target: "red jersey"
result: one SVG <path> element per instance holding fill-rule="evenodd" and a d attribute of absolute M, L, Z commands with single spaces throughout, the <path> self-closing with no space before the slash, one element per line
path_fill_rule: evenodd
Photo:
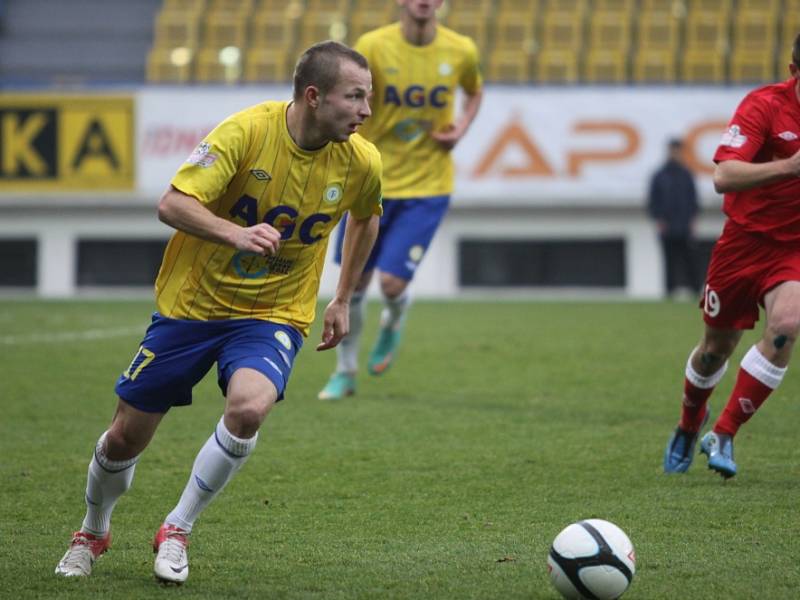
<path fill-rule="evenodd" d="M 795 92 L 796 79 L 792 78 L 783 82 L 758 88 L 747 95 L 739 105 L 714 156 L 716 163 L 732 159 L 755 163 L 762 163 L 790 157 L 800 149 L 800 104 Z M 747 231 L 760 233 L 778 241 L 800 241 L 800 178 L 794 177 L 742 191 L 725 193 L 723 211 L 733 221 Z"/>

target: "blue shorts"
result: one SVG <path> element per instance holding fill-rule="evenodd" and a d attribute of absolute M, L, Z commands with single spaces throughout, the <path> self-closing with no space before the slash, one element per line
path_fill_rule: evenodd
<path fill-rule="evenodd" d="M 278 400 L 282 399 L 295 358 L 303 343 L 302 335 L 290 326 L 256 319 L 242 319 L 211 321 L 179 320 L 164 317 L 155 312 L 141 344 L 128 369 L 118 379 L 115 390 L 119 397 L 132 406 L 145 412 L 165 413 L 173 406 L 189 405 L 192 401 L 192 389 L 206 374 L 216 361 L 219 386 L 225 396 L 231 376 L 238 368 L 251 368 L 265 375 L 278 389 Z"/>
<path fill-rule="evenodd" d="M 412 280 L 415 272 L 424 256 L 437 229 L 448 209 L 450 199 L 449 195 L 407 199 L 383 199 L 383 210 L 378 237 L 364 270 L 369 272 L 376 267 L 382 272 L 389 273 L 407 281 Z M 338 231 L 335 258 L 337 264 L 341 264 L 341 258 L 346 218 L 345 214 Z"/>

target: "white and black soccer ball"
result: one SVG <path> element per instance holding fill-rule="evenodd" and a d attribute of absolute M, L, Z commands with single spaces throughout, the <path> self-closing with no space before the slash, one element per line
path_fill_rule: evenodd
<path fill-rule="evenodd" d="M 633 546 L 627 535 L 617 526 L 611 522 L 599 519 L 588 519 L 571 524 L 559 533 L 554 540 L 548 558 L 548 569 L 552 583 L 564 597 L 570 600 L 612 600 L 620 597 L 629 587 L 635 572 L 635 555 Z"/>

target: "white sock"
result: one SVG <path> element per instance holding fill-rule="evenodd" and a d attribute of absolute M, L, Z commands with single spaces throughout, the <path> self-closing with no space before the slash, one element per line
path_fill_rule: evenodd
<path fill-rule="evenodd" d="M 336 346 L 337 356 L 337 372 L 352 373 L 356 373 L 358 366 L 358 355 L 361 335 L 365 318 L 366 307 L 365 292 L 353 294 L 351 300 L 349 314 L 350 329 L 348 335 Z"/>
<path fill-rule="evenodd" d="M 87 510 L 81 529 L 83 531 L 101 537 L 107 533 L 110 527 L 110 520 L 115 505 L 120 496 L 130 488 L 139 456 L 123 461 L 113 461 L 107 458 L 105 451 L 105 440 L 107 432 L 104 432 L 98 440 L 93 457 L 89 465 L 85 498 Z"/>
<path fill-rule="evenodd" d="M 165 523 L 174 525 L 190 533 L 196 519 L 246 461 L 256 444 L 258 434 L 248 439 L 239 438 L 232 435 L 225 426 L 223 416 L 217 425 L 215 431 L 206 442 L 196 457 L 190 477 L 177 505 L 165 519 Z"/>
<path fill-rule="evenodd" d="M 390 298 L 384 297 L 384 307 L 381 313 L 381 318 L 380 323 L 382 328 L 387 328 L 395 330 L 399 329 L 402 325 L 410 302 L 409 292 L 405 291 L 395 298 Z"/>

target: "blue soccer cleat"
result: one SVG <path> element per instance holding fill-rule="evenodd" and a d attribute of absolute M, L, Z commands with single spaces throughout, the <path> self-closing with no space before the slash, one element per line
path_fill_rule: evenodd
<path fill-rule="evenodd" d="M 338 400 L 348 396 L 354 395 L 356 390 L 355 379 L 354 375 L 342 372 L 337 372 L 332 375 L 323 389 L 318 393 L 318 400 Z"/>
<path fill-rule="evenodd" d="M 695 446 L 700 433 L 687 431 L 678 426 L 669 439 L 665 450 L 664 459 L 664 473 L 683 473 L 687 471 L 691 464 L 693 459 Z M 700 430 L 704 427 L 710 416 L 710 410 L 707 408 Z"/>
<path fill-rule="evenodd" d="M 733 459 L 733 440 L 731 436 L 726 434 L 718 434 L 712 431 L 702 438 L 700 446 L 700 451 L 708 456 L 708 468 L 717 472 L 723 477 L 727 479 L 736 475 L 737 471 L 737 466 Z"/>
<path fill-rule="evenodd" d="M 369 356 L 368 363 L 368 370 L 371 375 L 379 375 L 388 370 L 393 361 L 400 342 L 401 334 L 399 329 L 388 328 L 382 327 L 375 345 Z"/>

